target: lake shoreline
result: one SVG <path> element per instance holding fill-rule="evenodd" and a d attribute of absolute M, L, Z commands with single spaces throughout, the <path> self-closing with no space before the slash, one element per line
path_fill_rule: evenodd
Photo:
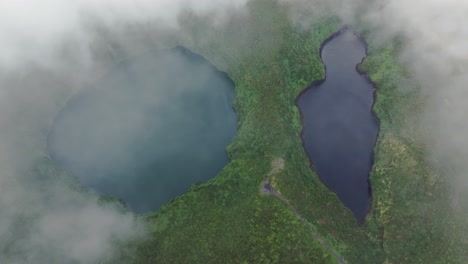
<path fill-rule="evenodd" d="M 373 170 L 375 159 L 375 152 L 380 136 L 380 127 L 381 123 L 380 119 L 374 110 L 374 108 L 377 98 L 377 87 L 376 85 L 365 72 L 360 69 L 360 66 L 368 56 L 368 45 L 363 36 L 354 31 L 349 25 L 345 25 L 332 34 L 321 43 L 319 51 L 320 59 L 324 69 L 324 78 L 314 81 L 304 88 L 298 95 L 294 101 L 297 108 L 299 109 L 300 119 L 302 127 L 300 135 L 302 146 L 305 152 L 306 150 L 304 139 L 304 116 L 299 106 L 299 99 L 307 92 L 311 89 L 316 88 L 322 84 L 327 80 L 327 67 L 323 60 L 322 54 L 325 46 L 347 30 L 351 31 L 359 40 L 363 45 L 365 49 L 365 55 L 359 63 L 355 67 L 356 72 L 363 77 L 371 85 L 373 90 L 372 95 L 372 99 L 371 114 L 377 122 L 378 129 L 377 132 L 377 138 L 372 151 L 371 169 L 367 176 L 368 190 L 369 198 L 368 205 L 365 216 L 362 220 L 355 218 L 359 226 L 363 225 L 366 221 L 373 208 L 373 202 L 372 183 L 370 177 Z M 306 154 L 309 161 L 311 169 L 316 173 L 320 181 L 326 186 L 315 165 L 311 158 Z M 345 205 L 340 201 L 346 209 L 352 212 L 352 210 Z M 327 187 L 332 192 L 338 197 L 337 192 Z"/>
<path fill-rule="evenodd" d="M 226 149 L 237 133 L 237 114 L 232 104 L 235 97 L 235 83 L 226 72 L 221 71 L 203 56 L 182 46 L 178 45 L 168 49 L 158 49 L 148 52 L 146 56 L 137 56 L 109 67 L 108 73 L 88 86 L 84 86 L 66 100 L 56 113 L 46 135 L 47 155 L 73 176 L 87 190 L 102 196 L 123 199 L 128 210 L 138 215 L 155 212 L 162 206 L 188 191 L 193 184 L 207 181 L 218 174 L 231 160 Z M 181 151 L 181 146 L 194 147 L 195 153 L 184 155 L 179 159 L 172 158 L 176 151 Z M 142 123 L 134 123 L 128 113 L 137 114 L 143 118 Z M 175 100 L 169 104 L 157 103 L 165 98 Z M 95 141 L 107 134 L 111 137 L 107 140 Z M 186 166 L 170 166 L 190 160 Z M 161 204 L 161 199 L 169 195 L 173 197 Z M 124 187 L 126 179 L 131 182 L 131 188 Z M 144 186 L 142 182 L 147 182 L 153 189 Z M 148 131 L 140 126 L 149 126 L 152 130 Z M 111 129 L 116 126 L 121 128 L 115 132 Z M 187 183 L 191 178 L 194 182 L 187 187 Z M 158 78 L 161 74 L 168 76 L 164 79 Z M 92 142 L 99 142 L 99 146 L 92 146 Z M 120 150 L 106 152 L 108 148 Z M 192 177 L 179 178 L 184 175 L 192 175 Z M 130 82 L 121 82 L 122 77 Z M 128 140 L 134 142 L 127 147 Z M 145 157 L 142 162 L 137 156 Z M 165 68 L 168 59 L 171 64 Z M 229 142 L 221 147 L 229 137 Z M 116 164 L 108 163 L 122 160 Z M 208 129 L 212 132 L 200 132 Z M 126 98 L 122 103 L 119 98 Z M 164 149 L 170 151 L 165 155 Z M 190 173 L 192 167 L 197 169 Z M 180 126 L 190 126 L 181 129 Z M 193 133 L 182 132 L 187 130 Z"/>

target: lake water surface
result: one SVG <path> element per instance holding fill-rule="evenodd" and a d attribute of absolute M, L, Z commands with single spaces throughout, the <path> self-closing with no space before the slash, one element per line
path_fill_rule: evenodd
<path fill-rule="evenodd" d="M 49 134 L 48 143 L 50 155 L 77 177 L 82 184 L 101 194 L 121 198 L 130 209 L 138 213 L 153 211 L 177 196 L 186 192 L 193 183 L 207 180 L 215 176 L 229 161 L 225 149 L 236 133 L 236 117 L 232 107 L 234 96 L 234 83 L 223 73 L 217 70 L 203 58 L 183 48 L 178 48 L 165 52 L 155 52 L 121 63 L 92 88 L 87 89 L 72 98 L 59 113 Z"/>
<path fill-rule="evenodd" d="M 306 152 L 313 166 L 326 186 L 337 194 L 340 199 L 354 214 L 358 221 L 362 221 L 369 210 L 371 199 L 370 187 L 368 177 L 373 165 L 373 151 L 377 138 L 379 127 L 378 121 L 372 111 L 374 88 L 372 84 L 356 70 L 356 66 L 366 55 L 366 49 L 364 41 L 348 29 L 344 29 L 323 46 L 321 57 L 326 67 L 326 78 L 323 83 L 309 87 L 298 99 L 297 103 L 302 115 L 303 123 L 303 133 L 302 137 Z"/>

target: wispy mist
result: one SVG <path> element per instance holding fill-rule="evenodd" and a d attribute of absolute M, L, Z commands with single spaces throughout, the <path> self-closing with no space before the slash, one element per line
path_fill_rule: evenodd
<path fill-rule="evenodd" d="M 180 0 L 96 1 L 92 0 L 66 1 L 53 0 L 37 1 L 0 1 L 0 116 L 0 263 L 95 263 L 113 252 L 113 241 L 136 238 L 145 232 L 132 215 L 99 203 L 97 198 L 77 190 L 69 181 L 53 181 L 49 177 L 68 178 L 60 169 L 50 171 L 38 168 L 38 160 L 47 156 L 46 137 L 53 118 L 69 97 L 104 74 L 108 66 L 121 55 L 136 53 L 143 49 L 168 43 L 184 30 L 179 29 L 180 15 L 191 11 L 202 16 L 214 16 L 210 23 L 222 26 L 225 19 L 242 10 L 246 1 Z M 359 20 L 371 24 L 379 39 L 388 39 L 399 35 L 403 41 L 403 52 L 400 58 L 421 86 L 421 98 L 425 98 L 424 108 L 420 117 L 423 136 L 434 164 L 445 170 L 459 194 L 468 191 L 468 94 L 468 2 L 456 0 L 324 1 L 280 0 L 291 5 L 291 17 L 296 22 L 309 22 L 325 14 L 337 14 L 349 23 Z"/>
<path fill-rule="evenodd" d="M 242 6 L 244 1 L 229 3 L 225 1 L 146 1 L 92 1 L 84 0 L 67 2 L 52 0 L 38 2 L 22 1 L 0 1 L 0 34 L 2 38 L 0 45 L 0 158 L 0 263 L 97 263 L 112 256 L 118 248 L 114 244 L 133 239 L 145 238 L 145 228 L 134 215 L 111 204 L 103 203 L 99 197 L 82 189 L 68 173 L 61 169 L 47 156 L 47 134 L 56 115 L 70 97 L 101 78 L 113 64 L 132 55 L 143 53 L 147 50 L 165 47 L 164 43 L 174 44 L 173 36 L 179 33 L 180 14 L 189 14 L 213 17 L 211 22 L 218 26 L 222 24 L 227 13 L 231 14 Z"/>
<path fill-rule="evenodd" d="M 180 12 L 190 11 L 200 15 L 210 15 L 215 23 L 222 23 L 227 14 L 243 6 L 246 0 L 227 1 L 217 0 L 213 1 L 207 0 L 196 1 L 192 0 L 161 0 L 155 1 L 145 0 L 131 1 L 119 0 L 115 1 L 107 0 L 102 1 L 82 0 L 67 2 L 55 0 L 49 0 L 38 2 L 33 2 L 25 0 L 13 1 L 0 1 L 0 16 L 2 20 L 0 27 L 0 33 L 2 40 L 0 47 L 0 66 L 7 67 L 19 66 L 32 63 L 50 66 L 60 64 L 60 53 L 63 45 L 72 42 L 75 52 L 79 54 L 82 61 L 93 60 L 89 50 L 95 36 L 92 30 L 97 23 L 112 30 L 118 30 L 133 24 L 147 25 L 151 23 L 156 26 L 177 30 Z"/>
<path fill-rule="evenodd" d="M 402 51 L 399 57 L 400 62 L 407 68 L 415 81 L 423 107 L 417 116 L 409 117 L 418 122 L 409 125 L 419 128 L 419 139 L 427 146 L 429 161 L 444 174 L 458 194 L 468 193 L 468 103 L 468 30 L 466 26 L 468 22 L 468 3 L 456 0 L 433 0 L 429 1 L 421 0 L 411 1 L 399 0 L 381 1 L 361 0 L 345 1 L 341 0 L 329 1 L 320 1 L 282 0 L 280 1 L 292 5 L 291 14 L 293 21 L 303 25 L 313 21 L 314 16 L 334 14 L 340 17 L 344 23 L 365 25 L 371 32 L 369 41 L 375 44 L 383 43 L 397 37 L 401 40 Z"/>
<path fill-rule="evenodd" d="M 429 152 L 428 157 L 433 163 L 452 184 L 455 192 L 455 201 L 458 200 L 457 195 L 468 192 L 468 107 L 467 103 L 468 99 L 468 30 L 464 25 L 468 25 L 468 2 L 453 0 L 412 1 L 395 0 L 374 4 L 362 17 L 368 23 L 372 23 L 377 30 L 376 34 L 385 37 L 399 36 L 402 40 L 403 49 L 400 59 L 403 64 L 407 66 L 413 77 L 419 84 L 420 97 L 424 105 L 417 119 L 421 121 L 413 126 L 419 126 L 420 132 Z"/>

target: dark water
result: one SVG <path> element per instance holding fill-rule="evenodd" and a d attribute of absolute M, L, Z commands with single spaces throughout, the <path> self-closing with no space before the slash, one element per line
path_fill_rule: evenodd
<path fill-rule="evenodd" d="M 322 51 L 322 59 L 326 66 L 326 80 L 321 84 L 309 87 L 307 91 L 301 95 L 297 102 L 303 117 L 303 140 L 307 154 L 321 179 L 327 187 L 336 192 L 342 202 L 353 211 L 357 220 L 362 221 L 365 217 L 370 205 L 371 196 L 368 178 L 373 162 L 373 150 L 378 133 L 378 121 L 372 113 L 374 87 L 364 77 L 357 72 L 356 66 L 366 55 L 365 45 L 361 39 L 348 30 L 344 30 L 325 45 Z"/>
<path fill-rule="evenodd" d="M 218 71 L 203 58 L 182 48 L 177 48 L 163 53 L 154 52 L 120 64 L 105 77 L 93 88 L 88 89 L 71 99 L 59 114 L 50 132 L 48 141 L 50 154 L 78 178 L 80 182 L 101 194 L 123 199 L 131 210 L 140 213 L 154 210 L 186 191 L 193 183 L 207 180 L 215 176 L 229 161 L 225 150 L 236 132 L 236 117 L 231 105 L 234 98 L 234 84 L 225 74 Z"/>

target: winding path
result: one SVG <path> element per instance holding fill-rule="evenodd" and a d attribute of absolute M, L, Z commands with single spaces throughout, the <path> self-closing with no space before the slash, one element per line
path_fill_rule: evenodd
<path fill-rule="evenodd" d="M 285 205 L 289 207 L 295 215 L 309 230 L 314 237 L 337 259 L 340 264 L 345 264 L 347 263 L 344 258 L 339 255 L 310 225 L 298 212 L 286 199 L 273 188 L 268 180 L 263 182 L 262 182 L 260 191 L 264 194 L 269 195 L 271 195 L 277 198 L 282 201 Z"/>

